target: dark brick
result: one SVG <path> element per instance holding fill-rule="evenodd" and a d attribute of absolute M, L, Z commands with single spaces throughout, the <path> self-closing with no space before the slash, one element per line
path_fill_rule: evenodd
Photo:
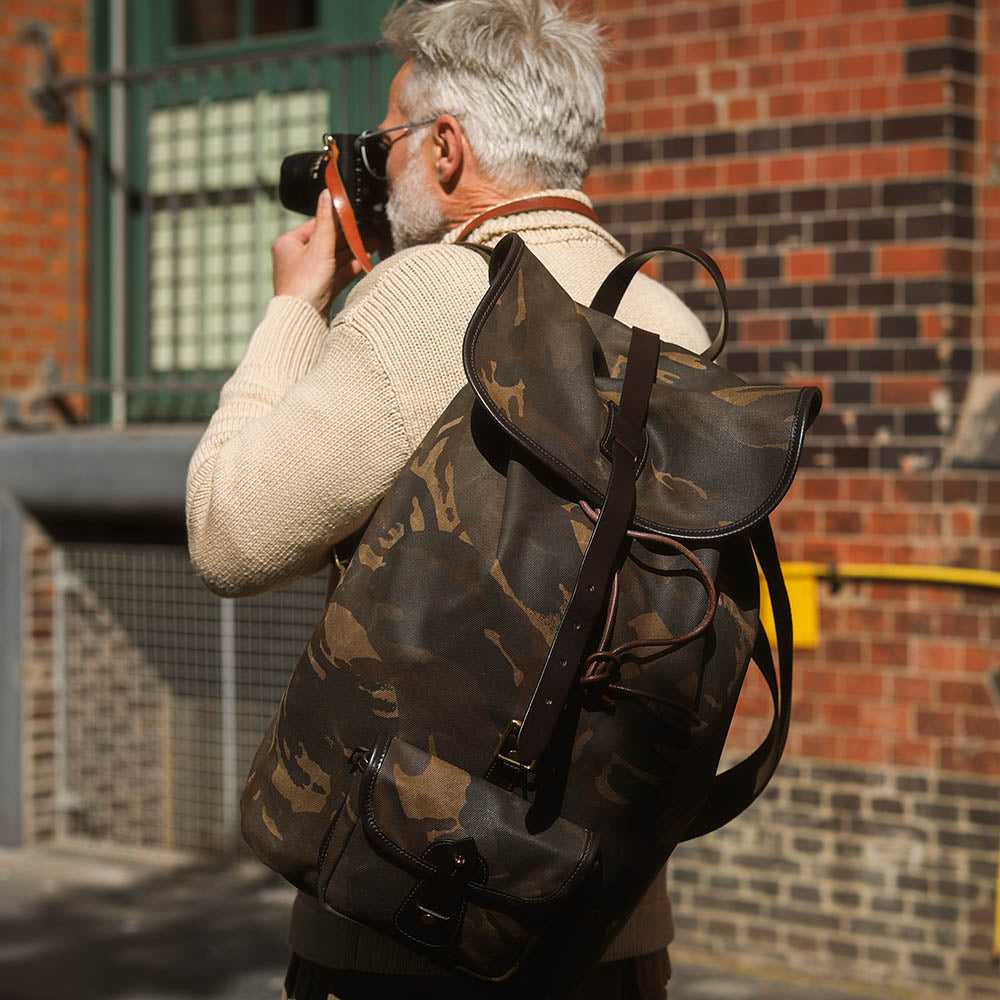
<path fill-rule="evenodd" d="M 841 415 L 824 411 L 819 414 L 811 428 L 811 434 L 820 438 L 841 437 L 847 435 L 847 428 Z"/>
<path fill-rule="evenodd" d="M 755 246 L 758 241 L 758 231 L 756 226 L 750 225 L 743 226 L 731 226 L 726 228 L 725 235 L 725 246 L 730 249 L 743 248 Z"/>
<path fill-rule="evenodd" d="M 900 791 L 915 792 L 926 792 L 929 787 L 929 782 L 925 777 L 916 775 L 899 775 L 896 780 L 896 786 Z"/>
<path fill-rule="evenodd" d="M 810 341 L 826 339 L 826 320 L 809 317 L 794 317 L 789 320 L 788 325 L 789 336 L 791 340 L 800 341 L 806 340 Z"/>
<path fill-rule="evenodd" d="M 750 193 L 747 198 L 747 211 L 749 215 L 778 215 L 781 211 L 781 196 L 779 192 L 766 191 Z"/>
<path fill-rule="evenodd" d="M 915 339 L 918 335 L 919 329 L 917 316 L 910 314 L 903 315 L 883 315 L 879 317 L 878 336 L 882 339 Z"/>
<path fill-rule="evenodd" d="M 827 204 L 827 190 L 823 188 L 798 189 L 791 193 L 791 208 L 794 213 L 825 211 Z"/>
<path fill-rule="evenodd" d="M 811 910 L 801 910 L 780 906 L 776 906 L 769 909 L 768 916 L 772 919 L 782 922 L 804 927 L 821 928 L 829 930 L 839 930 L 841 925 L 839 918 L 831 914 L 827 914 Z"/>
<path fill-rule="evenodd" d="M 876 896 L 872 898 L 871 907 L 873 912 L 877 912 L 898 914 L 903 912 L 904 906 L 903 901 L 897 897 L 882 897 Z M 880 934 L 885 925 L 880 924 Z"/>
<path fill-rule="evenodd" d="M 886 183 L 883 187 L 883 202 L 886 207 L 905 207 L 927 205 L 941 205 L 948 195 L 948 185 L 943 181 L 903 181 Z"/>
<path fill-rule="evenodd" d="M 876 787 L 885 784 L 885 776 L 877 771 L 866 771 L 839 767 L 823 766 L 815 766 L 812 772 L 813 780 L 822 783 L 830 782 L 859 785 L 869 787 Z"/>
<path fill-rule="evenodd" d="M 839 251 L 834 254 L 834 270 L 837 275 L 856 274 L 869 274 L 872 268 L 871 259 L 871 252 L 867 250 L 853 250 L 851 251 Z"/>
<path fill-rule="evenodd" d="M 846 306 L 849 300 L 849 290 L 846 284 L 826 284 L 812 286 L 812 301 L 815 306 L 823 308 L 830 308 Z"/>
<path fill-rule="evenodd" d="M 948 137 L 951 131 L 951 123 L 947 114 L 932 114 L 897 116 L 885 119 L 883 123 L 883 142 L 890 143 L 912 140 L 922 140 Z"/>
<path fill-rule="evenodd" d="M 955 114 L 951 116 L 952 120 L 952 130 L 955 138 L 965 141 L 972 142 L 976 141 L 977 133 L 977 122 L 975 118 L 965 115 Z"/>
<path fill-rule="evenodd" d="M 863 855 L 864 851 L 863 845 L 855 841 L 850 841 L 838 840 L 833 847 L 838 858 L 855 859 L 859 858 Z"/>
<path fill-rule="evenodd" d="M 858 348 L 857 355 L 857 361 L 858 369 L 863 372 L 893 372 L 898 370 L 896 352 L 892 348 L 882 347 L 874 348 Z"/>
<path fill-rule="evenodd" d="M 902 814 L 904 810 L 904 806 L 899 800 L 886 798 L 875 798 L 872 802 L 872 809 L 877 813 L 895 814 L 896 815 Z"/>
<path fill-rule="evenodd" d="M 969 799 L 980 799 L 990 804 L 994 804 L 1000 794 L 1000 782 L 991 784 L 984 782 L 946 778 L 941 778 L 938 782 L 938 794 L 945 796 L 956 796 Z"/>
<path fill-rule="evenodd" d="M 611 164 L 616 154 L 620 153 L 620 143 L 609 143 L 605 142 L 600 145 L 593 156 L 592 163 L 595 166 L 605 166 Z"/>
<path fill-rule="evenodd" d="M 851 891 L 841 890 L 836 890 L 831 895 L 832 900 L 838 907 L 856 907 L 860 905 L 861 901 L 861 897 L 859 893 Z"/>
<path fill-rule="evenodd" d="M 921 305 L 947 303 L 951 302 L 952 288 L 949 282 L 942 280 L 931 279 L 933 280 L 916 280 L 904 282 L 904 301 L 906 305 Z"/>
<path fill-rule="evenodd" d="M 881 431 L 888 430 L 894 434 L 896 426 L 896 418 L 894 413 L 874 412 L 876 413 L 865 413 L 857 415 L 857 430 L 859 435 L 864 438 L 869 438 Z"/>
<path fill-rule="evenodd" d="M 842 372 L 857 371 L 854 367 L 854 353 L 842 347 L 833 347 L 823 350 L 817 350 L 814 359 L 814 363 L 817 372 L 824 374 L 828 372 Z"/>
<path fill-rule="evenodd" d="M 790 148 L 807 148 L 822 147 L 828 143 L 826 123 L 810 123 L 790 126 L 789 144 Z"/>
<path fill-rule="evenodd" d="M 745 275 L 747 279 L 775 278 L 781 274 L 781 258 L 775 254 L 768 256 L 762 256 L 746 257 L 744 264 Z"/>
<path fill-rule="evenodd" d="M 962 883 L 949 880 L 943 880 L 937 883 L 937 889 L 940 894 L 950 898 L 970 900 L 977 899 L 980 895 L 980 886 L 973 883 Z"/>
<path fill-rule="evenodd" d="M 737 152 L 737 134 L 731 131 L 706 134 L 704 138 L 706 156 L 714 156 L 732 154 Z"/>
<path fill-rule="evenodd" d="M 858 945 L 852 942 L 844 941 L 835 939 L 831 939 L 826 942 L 827 951 L 833 955 L 838 957 L 854 959 L 858 956 L 859 952 Z"/>
<path fill-rule="evenodd" d="M 912 412 L 903 414 L 903 434 L 908 437 L 923 437 L 940 435 L 941 431 L 936 414 L 932 412 Z"/>
<path fill-rule="evenodd" d="M 909 372 L 933 372 L 942 369 L 942 364 L 936 347 L 909 347 L 902 350 L 901 359 L 901 370 Z"/>
<path fill-rule="evenodd" d="M 748 883 L 751 891 L 763 896 L 772 897 L 777 896 L 780 890 L 780 885 L 777 881 L 769 880 L 762 881 L 760 880 L 750 879 Z"/>
<path fill-rule="evenodd" d="M 877 461 L 878 467 L 884 470 L 899 471 L 904 465 L 910 465 L 915 459 L 920 463 L 922 468 L 931 469 L 936 468 L 940 463 L 941 451 L 940 447 L 880 447 L 877 451 Z"/>
<path fill-rule="evenodd" d="M 958 46 L 915 47 L 907 50 L 905 58 L 905 72 L 910 75 L 939 72 L 948 69 L 970 74 L 976 74 L 976 52 Z"/>
<path fill-rule="evenodd" d="M 873 138 L 871 121 L 867 119 L 852 119 L 838 122 L 834 124 L 833 135 L 833 141 L 838 145 L 869 145 Z"/>
<path fill-rule="evenodd" d="M 837 210 L 854 209 L 867 209 L 873 207 L 875 201 L 872 185 L 856 185 L 838 189 L 836 195 L 836 206 Z"/>
<path fill-rule="evenodd" d="M 833 383 L 833 400 L 834 404 L 863 405 L 870 405 L 872 401 L 872 384 L 870 380 L 862 381 L 838 380 Z"/>
<path fill-rule="evenodd" d="M 752 312 L 756 310 L 759 306 L 758 290 L 754 288 L 742 287 L 729 290 L 728 296 L 729 306 L 732 311 Z M 715 308 L 714 292 L 712 292 L 713 299 L 711 307 Z"/>
<path fill-rule="evenodd" d="M 849 238 L 849 222 L 845 219 L 815 220 L 812 227 L 813 241 L 816 244 L 846 242 Z"/>
<path fill-rule="evenodd" d="M 754 375 L 760 371 L 760 354 L 755 350 L 740 350 L 727 347 L 724 357 L 726 368 L 734 373 Z"/>
<path fill-rule="evenodd" d="M 654 157 L 654 146 L 651 140 L 631 140 L 622 143 L 622 159 L 624 163 L 629 164 L 652 161 Z"/>
<path fill-rule="evenodd" d="M 895 302 L 895 285 L 891 282 L 867 282 L 858 285 L 858 300 L 860 306 L 892 306 Z"/>
<path fill-rule="evenodd" d="M 710 196 L 704 200 L 703 207 L 704 217 L 710 220 L 725 217 L 731 217 L 737 215 L 739 211 L 739 200 L 735 195 Z"/>
<path fill-rule="evenodd" d="M 653 218 L 659 207 L 651 201 L 641 201 L 637 202 L 629 202 L 622 205 L 622 221 L 627 223 L 647 221 Z"/>
<path fill-rule="evenodd" d="M 940 954 L 930 953 L 922 953 L 919 952 L 911 954 L 910 959 L 911 963 L 918 968 L 939 970 L 945 967 L 944 959 Z"/>
<path fill-rule="evenodd" d="M 858 238 L 865 242 L 890 242 L 895 239 L 896 225 L 894 217 L 877 217 L 875 218 L 865 218 L 858 220 Z"/>
<path fill-rule="evenodd" d="M 950 186 L 951 197 L 955 204 L 968 208 L 972 207 L 974 202 L 974 194 L 972 186 L 966 183 L 953 182 Z"/>
<path fill-rule="evenodd" d="M 804 235 L 803 224 L 796 222 L 784 222 L 768 226 L 767 234 L 767 245 L 776 246 L 785 243 L 801 243 Z"/>
<path fill-rule="evenodd" d="M 791 802 L 811 805 L 819 805 L 821 801 L 821 795 L 818 790 L 811 788 L 792 788 L 790 791 Z"/>
<path fill-rule="evenodd" d="M 775 127 L 752 129 L 747 135 L 747 152 L 772 152 L 783 148 L 785 144 L 782 137 L 782 130 Z"/>
<path fill-rule="evenodd" d="M 838 793 L 831 796 L 831 804 L 834 809 L 839 810 L 856 812 L 860 810 L 861 804 L 860 796 L 853 794 Z M 821 354 L 828 352 L 817 352 L 817 360 Z"/>
<path fill-rule="evenodd" d="M 793 839 L 793 847 L 795 851 L 807 854 L 820 854 L 823 849 L 823 843 L 821 840 L 809 837 L 800 836 Z"/>
<path fill-rule="evenodd" d="M 907 217 L 905 221 L 905 236 L 907 240 L 913 240 L 936 239 L 951 235 L 954 228 L 954 216 L 942 214 L 923 216 Z"/>
<path fill-rule="evenodd" d="M 680 159 L 689 160 L 693 159 L 694 153 L 694 138 L 690 136 L 669 136 L 659 141 L 659 148 L 656 158 L 670 160 Z"/>
<path fill-rule="evenodd" d="M 970 809 L 969 814 L 970 821 L 978 825 L 980 825 L 1000 828 L 1000 810 Z"/>
<path fill-rule="evenodd" d="M 938 920 L 945 922 L 952 923 L 958 919 L 958 909 L 954 906 L 930 903 L 923 901 L 917 901 L 914 905 L 914 914 L 925 919 Z"/>
<path fill-rule="evenodd" d="M 797 285 L 785 285 L 767 290 L 767 309 L 800 309 L 803 305 L 804 299 L 802 287 Z"/>
<path fill-rule="evenodd" d="M 687 220 L 693 218 L 695 213 L 695 203 L 693 199 L 689 198 L 668 199 L 662 203 L 663 218 L 669 221 L 678 220 Z"/>

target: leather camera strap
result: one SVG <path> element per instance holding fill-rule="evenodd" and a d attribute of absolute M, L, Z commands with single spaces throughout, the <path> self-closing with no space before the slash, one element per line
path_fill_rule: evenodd
<path fill-rule="evenodd" d="M 339 158 L 339 149 L 335 141 L 329 146 L 329 158 L 325 173 L 325 182 L 331 194 L 333 208 L 343 233 L 353 254 L 367 273 L 374 269 L 371 259 L 364 245 L 352 206 L 349 199 L 337 166 Z"/>
<path fill-rule="evenodd" d="M 552 210 L 572 212 L 583 216 L 594 222 L 599 221 L 595 212 L 587 205 L 577 200 L 558 196 L 537 196 L 520 199 L 491 209 L 476 216 L 466 224 L 456 238 L 456 242 L 463 240 L 483 223 L 494 218 L 535 211 Z"/>

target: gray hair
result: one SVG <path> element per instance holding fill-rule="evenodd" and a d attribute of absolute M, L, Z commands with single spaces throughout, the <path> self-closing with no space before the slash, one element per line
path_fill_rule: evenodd
<path fill-rule="evenodd" d="M 510 187 L 577 188 L 582 183 L 604 128 L 604 76 L 602 64 L 606 46 L 598 23 L 573 18 L 552 0 L 447 0 L 438 3 L 404 0 L 387 14 L 382 23 L 382 36 L 400 61 L 412 61 L 413 70 L 401 100 L 409 117 L 453 112 L 461 123 L 481 169 L 490 180 Z"/>

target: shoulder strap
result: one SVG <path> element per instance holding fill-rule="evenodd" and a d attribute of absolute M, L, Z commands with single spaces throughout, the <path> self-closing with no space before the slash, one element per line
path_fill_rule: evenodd
<path fill-rule="evenodd" d="M 667 253 L 679 253 L 697 261 L 709 274 L 713 280 L 722 302 L 722 316 L 718 330 L 711 344 L 700 356 L 704 361 L 714 361 L 724 349 L 728 331 L 728 308 L 725 281 L 720 269 L 712 257 L 701 249 L 680 245 L 670 245 L 636 252 L 622 260 L 610 273 L 599 288 L 591 303 L 591 308 L 611 316 L 615 314 L 632 279 L 642 266 L 654 257 Z"/>
<path fill-rule="evenodd" d="M 768 734 L 758 748 L 745 759 L 716 778 L 708 798 L 682 839 L 689 840 L 720 828 L 738 815 L 752 803 L 768 783 L 776 768 L 786 741 L 790 719 L 792 688 L 792 624 L 790 606 L 769 521 L 765 519 L 749 531 L 751 543 L 765 579 L 773 610 L 780 673 L 776 674 L 768 637 L 762 625 L 758 629 L 752 656 L 770 689 L 774 713 Z"/>
<path fill-rule="evenodd" d="M 632 333 L 619 407 L 614 409 L 609 438 L 613 443 L 611 472 L 602 509 L 582 562 L 573 593 L 516 736 L 516 757 L 523 767 L 537 761 L 550 742 L 572 684 L 578 674 L 592 629 L 602 609 L 620 548 L 633 516 L 635 501 L 635 481 L 645 453 L 645 424 L 651 390 L 656 376 L 661 341 L 655 334 L 636 328 Z"/>
<path fill-rule="evenodd" d="M 535 211 L 550 210 L 566 211 L 581 215 L 595 222 L 599 221 L 595 211 L 584 203 L 570 198 L 553 195 L 542 195 L 520 199 L 488 210 L 476 216 L 465 225 L 459 234 L 456 241 L 462 241 L 484 222 L 494 218 Z"/>

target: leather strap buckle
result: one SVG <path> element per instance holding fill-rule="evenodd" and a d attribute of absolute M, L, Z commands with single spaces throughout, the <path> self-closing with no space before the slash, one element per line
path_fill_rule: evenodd
<path fill-rule="evenodd" d="M 530 772 L 535 769 L 536 761 L 525 764 L 520 760 L 517 748 L 517 739 L 522 724 L 520 720 L 512 719 L 501 737 L 494 755 L 494 759 L 501 761 L 507 765 L 525 772 Z"/>

